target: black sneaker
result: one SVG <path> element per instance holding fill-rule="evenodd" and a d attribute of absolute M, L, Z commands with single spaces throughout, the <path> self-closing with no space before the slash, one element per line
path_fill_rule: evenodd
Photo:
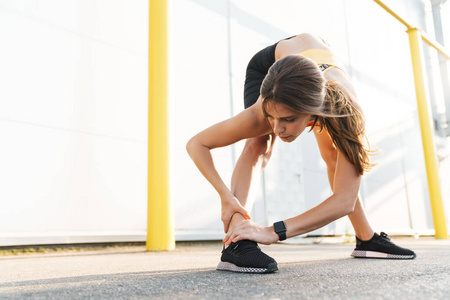
<path fill-rule="evenodd" d="M 381 232 L 379 236 L 376 232 L 370 240 L 366 241 L 362 241 L 356 237 L 356 247 L 351 256 L 358 258 L 376 258 L 399 259 L 414 259 L 417 255 L 411 250 L 399 247 L 390 241 L 390 239 L 386 233 Z"/>
<path fill-rule="evenodd" d="M 217 270 L 222 270 L 226 271 L 250 273 L 270 273 L 278 270 L 277 264 L 275 260 L 261 251 L 256 242 L 248 240 L 242 240 L 235 243 L 231 243 L 228 247 L 223 249 L 221 258 L 221 262 L 217 265 Z"/>

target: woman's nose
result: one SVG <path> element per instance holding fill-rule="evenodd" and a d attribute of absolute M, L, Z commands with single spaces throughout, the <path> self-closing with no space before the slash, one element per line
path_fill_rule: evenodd
<path fill-rule="evenodd" d="M 285 130 L 284 126 L 283 128 L 279 121 L 275 120 L 274 121 L 273 129 L 275 134 L 277 134 L 281 133 Z"/>

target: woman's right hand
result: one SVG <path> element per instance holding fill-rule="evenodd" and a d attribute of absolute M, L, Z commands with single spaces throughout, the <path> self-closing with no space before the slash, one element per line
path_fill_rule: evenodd
<path fill-rule="evenodd" d="M 224 232 L 227 233 L 229 228 L 230 223 L 232 218 L 235 213 L 239 213 L 245 218 L 249 220 L 251 219 L 250 216 L 243 206 L 242 206 L 237 198 L 233 196 L 229 196 L 225 197 L 222 197 L 221 200 L 222 207 L 221 214 L 221 219 L 224 225 Z"/>

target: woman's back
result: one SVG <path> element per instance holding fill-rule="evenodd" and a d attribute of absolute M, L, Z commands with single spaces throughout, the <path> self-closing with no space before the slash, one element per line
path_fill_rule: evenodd
<path fill-rule="evenodd" d="M 326 50 L 332 53 L 331 48 L 319 37 L 315 35 L 307 33 L 303 33 L 289 39 L 283 40 L 278 43 L 275 50 L 275 59 L 278 60 L 289 55 L 306 53 L 310 52 L 307 50 L 315 49 Z M 327 81 L 334 81 L 338 83 L 352 95 L 354 99 L 357 99 L 356 91 L 351 81 L 345 71 L 340 68 L 335 67 L 328 69 L 324 72 L 324 76 Z"/>

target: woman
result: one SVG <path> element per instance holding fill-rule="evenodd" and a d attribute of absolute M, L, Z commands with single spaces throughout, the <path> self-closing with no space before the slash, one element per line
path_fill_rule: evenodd
<path fill-rule="evenodd" d="M 372 166 L 369 160 L 369 152 L 364 146 L 365 135 L 363 114 L 356 100 L 355 89 L 342 65 L 325 42 L 316 36 L 309 34 L 301 34 L 281 41 L 258 52 L 248 64 L 244 93 L 245 110 L 236 116 L 212 126 L 194 136 L 187 144 L 187 151 L 200 171 L 220 195 L 222 207 L 221 216 L 226 234 L 224 249 L 217 269 L 241 272 L 269 273 L 278 270 L 274 259 L 261 252 L 256 243 L 268 244 L 312 231 L 348 214 L 356 234 L 357 246 L 351 256 L 358 257 L 396 258 L 410 259 L 415 257 L 415 252 L 395 246 L 383 232 L 380 236 L 373 231 L 367 219 L 358 195 L 361 177 Z M 327 166 L 328 178 L 333 194 L 315 207 L 299 215 L 266 227 L 253 223 L 248 213 L 252 206 L 248 199 L 252 178 L 258 176 L 269 160 L 277 137 L 288 143 L 293 141 L 308 127 L 315 134 L 321 155 Z M 226 186 L 215 168 L 210 150 L 232 144 L 244 139 L 246 143 L 234 170 L 230 189 Z"/>

